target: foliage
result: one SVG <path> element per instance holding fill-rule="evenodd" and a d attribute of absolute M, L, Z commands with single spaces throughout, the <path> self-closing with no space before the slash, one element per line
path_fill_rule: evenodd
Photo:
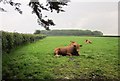
<path fill-rule="evenodd" d="M 40 35 L 26 34 L 22 34 L 15 32 L 17 33 L 13 33 L 7 32 L 2 31 L 2 48 L 3 52 L 5 52 L 9 53 L 11 49 L 24 44 L 27 43 L 36 41 L 45 37 L 45 35 Z"/>
<path fill-rule="evenodd" d="M 62 9 L 62 5 L 63 6 L 67 5 L 68 2 L 70 2 L 70 0 L 46 0 L 46 3 L 44 7 L 43 5 L 40 1 L 39 3 L 39 0 L 30 0 L 29 5 L 29 7 L 31 7 L 33 11 L 31 12 L 34 13 L 35 13 L 38 18 L 37 21 L 39 25 L 43 26 L 46 30 L 50 30 L 49 27 L 50 26 L 54 26 L 55 24 L 52 19 L 49 19 L 45 20 L 45 19 L 47 16 L 44 17 L 42 11 L 42 10 L 49 11 L 53 12 L 53 10 L 57 11 L 57 13 L 62 12 L 66 12 Z M 8 4 L 15 7 L 15 11 L 16 10 L 21 14 L 22 14 L 22 10 L 20 8 L 21 3 L 16 3 L 12 0 L 0 0 L 0 4 L 2 1 L 4 4 Z M 5 8 L 0 7 L 0 10 L 6 12 L 8 11 L 4 9 Z"/>
<path fill-rule="evenodd" d="M 8 4 L 15 7 L 13 8 L 20 13 L 21 14 L 22 14 L 22 10 L 20 9 L 21 3 L 17 3 L 12 0 L 0 0 L 0 4 L 2 2 L 4 4 Z M 7 10 L 3 9 L 5 8 L 0 7 L 0 11 L 7 12 Z"/>
<path fill-rule="evenodd" d="M 51 30 L 49 28 L 49 26 L 54 26 L 55 25 L 53 21 L 53 20 L 50 19 L 46 20 L 44 18 L 42 12 L 42 10 L 51 11 L 52 13 L 54 9 L 55 11 L 56 9 L 57 13 L 62 12 L 64 12 L 64 10 L 62 10 L 62 6 L 67 5 L 67 2 L 68 4 L 69 0 L 46 0 L 47 2 L 46 7 L 37 0 L 33 1 L 35 0 L 31 0 L 29 3 L 29 6 L 34 10 L 32 12 L 36 14 L 38 18 L 38 23 L 42 26 L 47 30 Z M 46 15 L 45 17 L 47 17 Z"/>
<path fill-rule="evenodd" d="M 118 38 L 116 37 L 94 37 L 66 36 L 55 36 L 53 37 L 48 37 L 42 40 L 40 40 L 34 43 L 28 44 L 24 46 L 17 48 L 9 54 L 3 54 L 3 79 L 39 79 L 39 80 L 43 79 L 44 81 L 51 81 L 50 80 L 47 79 L 54 79 L 52 81 L 62 81 L 68 79 L 71 81 L 80 81 L 77 79 L 86 79 L 89 81 L 96 81 L 91 79 L 97 79 L 99 81 L 98 79 L 105 81 L 109 81 L 109 80 L 114 81 L 119 81 L 118 78 L 119 74 L 117 73 L 120 72 L 119 68 L 118 67 L 120 64 L 118 65 L 118 59 L 119 61 L 118 54 Z M 71 40 L 83 45 L 80 50 L 80 56 L 71 56 L 73 57 L 66 56 L 54 57 L 54 51 L 53 53 L 54 48 L 64 46 L 69 45 L 69 44 Z M 86 44 L 83 42 L 87 39 L 88 39 L 94 42 L 91 44 Z M 107 79 L 109 79 L 108 80 L 104 80 Z M 76 79 L 78 80 L 73 80 Z"/>
<path fill-rule="evenodd" d="M 44 34 L 51 36 L 103 36 L 103 33 L 101 31 L 97 31 L 83 30 L 54 30 L 48 31 L 42 30 L 41 33 Z"/>

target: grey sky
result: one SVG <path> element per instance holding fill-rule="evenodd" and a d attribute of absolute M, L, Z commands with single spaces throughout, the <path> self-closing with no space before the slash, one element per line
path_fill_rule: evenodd
<path fill-rule="evenodd" d="M 48 12 L 42 12 L 46 15 L 48 15 L 48 19 L 49 18 L 53 19 L 56 25 L 49 28 L 52 29 L 77 29 L 81 30 L 82 29 L 87 30 L 85 29 L 94 30 L 98 30 L 102 31 L 105 35 L 117 35 L 118 33 L 118 4 L 117 0 L 104 0 L 104 2 L 101 0 L 89 0 L 89 3 L 88 0 L 80 0 L 82 1 L 76 0 L 71 0 L 71 1 L 68 6 L 64 7 L 64 8 L 66 12 L 63 12 L 58 14 L 55 12 L 52 13 Z M 23 33 L 32 33 L 37 29 L 43 30 L 44 28 L 37 24 L 37 18 L 35 14 L 31 14 L 31 9 L 27 6 L 26 5 L 28 1 L 29 0 L 20 0 L 23 4 L 23 6 L 21 7 L 24 12 L 23 15 L 21 15 L 17 12 L 10 6 L 2 5 L 4 7 L 9 11 L 7 13 L 1 12 L 0 13 L 0 26 L 2 30 L 9 31 L 15 31 Z"/>

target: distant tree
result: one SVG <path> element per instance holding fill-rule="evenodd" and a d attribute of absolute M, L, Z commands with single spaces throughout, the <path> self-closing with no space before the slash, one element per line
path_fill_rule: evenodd
<path fill-rule="evenodd" d="M 35 30 L 34 34 L 40 34 L 42 32 L 39 30 Z"/>
<path fill-rule="evenodd" d="M 90 30 L 85 30 L 84 33 L 85 35 L 90 36 L 92 35 L 92 31 Z"/>
<path fill-rule="evenodd" d="M 31 12 L 34 13 L 35 13 L 38 18 L 37 21 L 39 25 L 43 26 L 46 30 L 50 30 L 49 27 L 50 26 L 54 26 L 55 24 L 52 19 L 48 19 L 46 20 L 44 19 L 48 16 L 43 16 L 42 10 L 49 11 L 53 12 L 53 10 L 57 11 L 57 13 L 62 12 L 66 12 L 61 8 L 64 8 L 62 7 L 66 5 L 67 7 L 67 3 L 71 1 L 69 0 L 46 0 L 46 4 L 44 7 L 43 3 L 39 2 L 39 0 L 30 0 L 29 3 L 29 7 L 31 7 L 33 11 Z M 21 3 L 17 3 L 12 0 L 0 0 L 0 3 L 7 4 L 8 4 L 15 7 L 15 11 L 16 9 L 21 15 L 23 12 L 20 8 L 20 7 L 22 4 Z M 0 11 L 7 12 L 7 10 L 3 9 L 5 8 L 0 7 Z"/>
<path fill-rule="evenodd" d="M 104 34 L 100 31 L 93 31 L 93 35 L 96 36 L 102 36 Z"/>
<path fill-rule="evenodd" d="M 90 30 L 57 30 L 47 31 L 43 30 L 42 29 L 41 34 L 45 34 L 51 36 L 102 36 L 104 34 L 102 32 L 98 31 L 93 31 L 93 32 Z"/>

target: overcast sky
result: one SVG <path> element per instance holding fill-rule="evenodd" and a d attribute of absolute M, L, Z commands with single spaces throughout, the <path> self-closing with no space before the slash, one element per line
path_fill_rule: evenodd
<path fill-rule="evenodd" d="M 58 14 L 57 14 L 55 10 L 53 13 L 48 12 L 44 12 L 43 11 L 44 15 L 48 15 L 48 19 L 49 18 L 53 19 L 56 25 L 49 28 L 52 29 L 69 29 L 90 30 L 95 31 L 93 30 L 98 30 L 103 32 L 105 36 L 106 35 L 118 35 L 118 0 L 71 0 L 71 1 L 68 6 L 67 6 L 63 8 L 66 12 L 62 12 Z M 27 6 L 29 0 L 18 0 L 21 1 L 22 5 L 21 7 L 23 11 L 23 13 L 22 15 L 15 11 L 13 7 L 6 5 L 4 5 L 0 4 L 0 6 L 1 6 L 8 10 L 8 12 L 0 12 L 0 24 L 1 30 L 14 32 L 14 31 L 22 33 L 33 33 L 36 29 L 43 30 L 45 29 L 39 25 L 38 26 L 37 19 L 37 18 L 35 14 L 31 14 L 31 8 Z"/>

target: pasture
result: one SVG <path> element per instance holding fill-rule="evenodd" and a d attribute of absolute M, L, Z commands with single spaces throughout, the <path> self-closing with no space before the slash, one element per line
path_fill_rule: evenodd
<path fill-rule="evenodd" d="M 51 36 L 31 44 L 27 44 L 23 46 L 20 46 L 13 50 L 12 51 L 10 54 L 3 54 L 3 79 L 48 79 L 118 79 L 119 75 L 118 74 L 119 70 L 118 69 L 118 60 L 119 62 L 118 55 L 118 38 L 116 37 L 88 37 L 70 36 Z M 70 44 L 70 41 L 75 41 L 78 43 L 83 45 L 84 46 L 80 48 L 80 56 L 66 56 L 54 57 L 54 48 L 59 47 L 66 46 Z M 93 43 L 91 44 L 86 44 L 84 43 L 85 39 L 89 39 L 93 41 Z"/>

